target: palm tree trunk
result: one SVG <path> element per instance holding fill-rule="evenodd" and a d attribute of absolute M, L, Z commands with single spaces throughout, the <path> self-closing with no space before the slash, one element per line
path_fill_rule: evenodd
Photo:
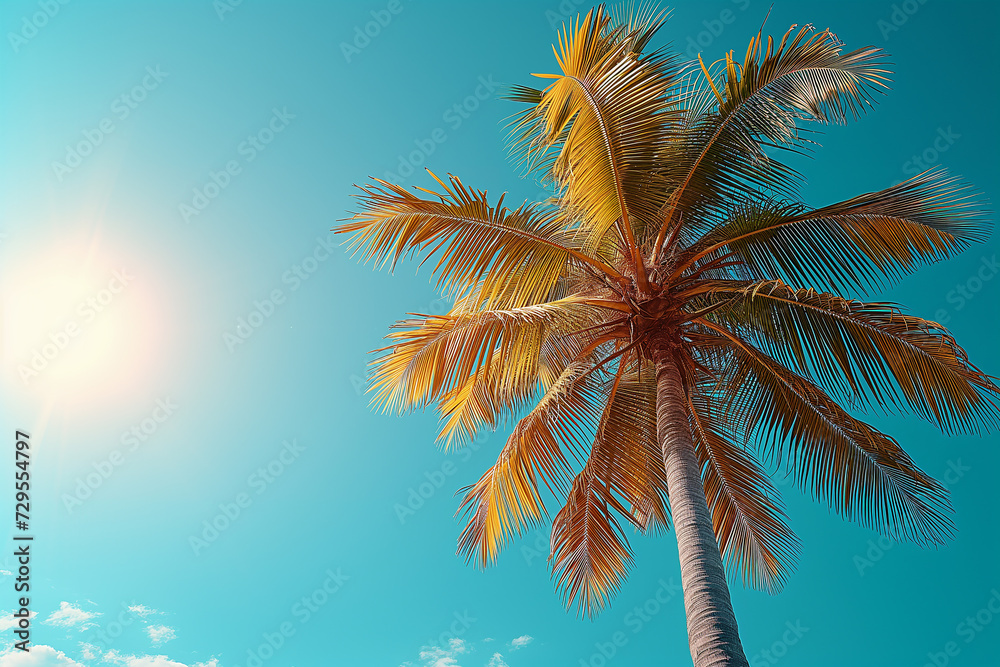
<path fill-rule="evenodd" d="M 741 645 L 719 548 L 713 530 L 687 416 L 685 392 L 678 366 L 669 353 L 664 352 L 657 361 L 657 430 L 662 449 L 671 511 L 678 546 L 684 600 L 690 648 L 695 667 L 747 667 L 748 663 Z"/>

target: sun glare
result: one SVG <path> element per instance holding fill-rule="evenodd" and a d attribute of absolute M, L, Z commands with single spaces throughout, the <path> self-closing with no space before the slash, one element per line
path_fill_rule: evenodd
<path fill-rule="evenodd" d="M 65 407 L 83 407 L 133 392 L 150 362 L 155 345 L 157 309 L 139 268 L 120 259 L 122 255 L 95 248 L 93 244 L 46 251 L 42 257 L 20 258 L 9 274 L 17 279 L 3 281 L 3 357 L 6 383 L 20 393 Z"/>

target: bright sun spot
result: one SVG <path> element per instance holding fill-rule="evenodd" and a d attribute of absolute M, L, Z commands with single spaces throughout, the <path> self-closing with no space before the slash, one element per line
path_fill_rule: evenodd
<path fill-rule="evenodd" d="M 62 248 L 31 259 L 24 259 L 8 270 L 2 296 L 3 350 L 5 381 L 21 393 L 66 407 L 82 407 L 129 394 L 141 380 L 150 363 L 155 344 L 156 308 L 139 269 L 86 246 Z"/>

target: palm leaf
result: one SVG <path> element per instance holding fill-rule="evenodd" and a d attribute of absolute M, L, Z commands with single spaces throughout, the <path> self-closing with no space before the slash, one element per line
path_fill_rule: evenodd
<path fill-rule="evenodd" d="M 947 490 L 917 467 L 896 441 L 848 414 L 817 386 L 786 368 L 732 333 L 703 320 L 703 327 L 718 336 L 729 350 L 730 360 L 726 373 L 736 381 L 728 383 L 721 397 L 727 414 L 734 414 L 746 433 L 757 437 L 766 455 L 787 464 L 801 487 L 845 517 L 897 540 L 908 539 L 921 544 L 943 544 L 953 533 Z"/>
<path fill-rule="evenodd" d="M 454 310 L 446 315 L 428 315 L 399 322 L 387 336 L 392 344 L 375 352 L 383 353 L 372 362 L 375 368 L 368 391 L 375 392 L 371 403 L 385 411 L 403 412 L 416 407 L 421 408 L 443 398 L 466 383 L 481 367 L 491 368 L 497 358 L 500 380 L 508 391 L 527 392 L 537 379 L 539 353 L 548 328 L 561 328 L 565 332 L 571 332 L 583 323 L 589 323 L 602 312 L 579 297 L 569 297 L 557 301 L 511 309 L 470 313 Z"/>
<path fill-rule="evenodd" d="M 894 304 L 858 302 L 808 289 L 795 290 L 777 280 L 754 284 L 737 292 L 727 306 L 709 315 L 733 330 L 745 327 L 747 339 L 764 346 L 767 351 L 802 374 L 812 376 L 856 402 L 863 400 L 872 405 L 907 407 L 949 432 L 980 432 L 983 425 L 996 425 L 1000 416 L 994 399 L 1000 391 L 992 379 L 970 363 L 965 352 L 939 324 L 904 314 Z"/>
<path fill-rule="evenodd" d="M 615 226 L 622 252 L 642 282 L 646 274 L 634 240 L 662 203 L 663 184 L 656 181 L 657 163 L 668 137 L 670 101 L 666 93 L 673 83 L 675 59 L 658 52 L 645 57 L 637 56 L 636 45 L 645 44 L 662 21 L 660 16 L 648 14 L 616 27 L 601 6 L 562 31 L 557 58 L 562 74 L 544 76 L 555 81 L 539 94 L 537 104 L 515 123 L 515 146 L 523 146 L 530 153 L 552 154 L 551 149 L 558 144 L 558 154 L 550 162 L 553 178 L 563 192 L 563 205 L 580 213 L 587 223 L 587 247 L 592 251 L 602 248 L 606 233 Z M 524 88 L 517 90 L 517 98 L 530 101 L 535 94 Z"/>
<path fill-rule="evenodd" d="M 779 277 L 796 284 L 818 284 L 835 289 L 877 289 L 888 285 L 921 265 L 945 259 L 986 238 L 989 227 L 974 196 L 956 179 L 939 169 L 926 172 L 889 188 L 818 209 L 803 211 L 798 207 L 765 200 L 748 202 L 733 211 L 728 222 L 713 229 L 687 251 L 675 270 L 676 274 L 704 259 L 725 252 L 738 259 L 752 275 L 760 279 Z"/>
<path fill-rule="evenodd" d="M 806 145 L 799 127 L 802 121 L 842 123 L 863 113 L 874 101 L 873 92 L 886 88 L 887 76 L 883 53 L 873 46 L 845 53 L 841 41 L 829 30 L 813 33 L 810 25 L 795 31 L 791 28 L 776 47 L 769 36 L 764 49 L 760 32 L 749 44 L 742 66 L 727 56 L 718 83 L 709 80 L 691 98 L 685 143 L 693 149 L 677 167 L 677 185 L 666 208 L 655 246 L 658 255 L 669 228 L 678 223 L 678 213 L 685 212 L 686 224 L 711 219 L 712 212 L 725 212 L 725 201 L 745 199 L 746 192 L 764 189 L 794 196 L 799 175 L 764 154 L 763 144 L 796 149 Z"/>
<path fill-rule="evenodd" d="M 470 191 L 457 178 L 451 177 L 449 186 L 440 181 L 445 192 L 426 191 L 438 200 L 425 199 L 400 187 L 376 179 L 377 185 L 361 188 L 361 212 L 336 230 L 341 233 L 353 233 L 352 248 L 363 251 L 363 260 L 393 267 L 406 254 L 424 253 L 425 261 L 438 254 L 438 260 L 434 268 L 440 289 L 461 297 L 476 286 L 483 307 L 509 308 L 543 302 L 571 262 L 586 264 L 592 270 L 607 276 L 621 277 L 616 271 L 598 258 L 588 255 L 573 241 L 574 233 L 566 228 L 558 216 L 542 211 L 538 206 L 525 204 L 514 210 L 503 207 L 503 196 L 496 205 L 489 205 L 485 191 Z"/>
<path fill-rule="evenodd" d="M 500 551 L 513 537 L 527 528 L 538 524 L 545 512 L 538 484 L 539 478 L 554 491 L 564 491 L 569 484 L 571 470 L 564 451 L 582 451 L 592 430 L 600 418 L 606 394 L 602 392 L 602 382 L 591 372 L 595 364 L 591 361 L 577 361 L 567 367 L 555 384 L 548 389 L 531 412 L 518 422 L 499 455 L 497 462 L 473 485 L 462 490 L 465 495 L 459 511 L 467 516 L 467 524 L 459 539 L 459 552 L 483 567 L 494 563 Z"/>
<path fill-rule="evenodd" d="M 601 478 L 596 464 L 589 464 L 575 479 L 565 505 L 555 517 L 552 530 L 552 549 L 553 571 L 557 588 L 563 591 L 564 604 L 569 608 L 576 605 L 581 615 L 594 616 L 607 605 L 620 588 L 632 563 L 631 550 L 613 509 L 617 502 Z"/>
<path fill-rule="evenodd" d="M 512 372 L 506 367 L 518 358 L 516 352 L 492 357 L 490 365 L 477 368 L 466 380 L 439 398 L 438 408 L 443 420 L 439 441 L 443 441 L 446 449 L 457 443 L 468 443 L 483 429 L 498 429 L 504 416 L 516 414 L 536 396 L 538 389 L 547 390 L 556 382 L 568 366 L 581 355 L 584 345 L 590 342 L 592 337 L 566 334 L 548 327 L 522 329 L 524 336 L 541 335 L 538 346 L 521 345 L 529 355 L 538 355 L 530 374 Z"/>
<path fill-rule="evenodd" d="M 619 520 L 623 518 L 640 529 L 665 527 L 667 523 L 666 496 L 666 479 L 656 439 L 655 388 L 650 372 L 644 381 L 630 364 L 623 360 L 619 366 L 585 466 L 574 480 L 565 505 L 553 520 L 551 542 L 553 575 L 567 607 L 577 607 L 581 615 L 593 616 L 607 605 L 623 583 L 632 561 L 631 551 Z"/>
<path fill-rule="evenodd" d="M 798 540 L 788 526 L 778 493 L 754 457 L 733 441 L 739 435 L 726 427 L 726 417 L 703 393 L 694 393 L 688 400 L 697 457 L 701 467 L 707 502 L 712 513 L 713 526 L 728 572 L 741 572 L 744 584 L 773 593 L 780 591 L 791 571 L 792 563 L 798 551 Z"/>

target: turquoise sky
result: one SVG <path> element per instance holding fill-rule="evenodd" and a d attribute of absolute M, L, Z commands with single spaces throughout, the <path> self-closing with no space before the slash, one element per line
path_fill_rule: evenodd
<path fill-rule="evenodd" d="M 445 305 L 413 263 L 389 275 L 355 263 L 327 231 L 352 208 L 352 184 L 391 172 L 408 185 L 428 185 L 423 165 L 517 200 L 539 193 L 514 173 L 503 152 L 502 122 L 516 107 L 496 98 L 499 83 L 530 82 L 529 73 L 553 71 L 554 28 L 577 7 L 572 0 L 490 3 L 399 0 L 365 2 L 8 0 L 0 4 L 0 261 L 2 384 L 0 415 L 11 472 L 14 429 L 28 430 L 32 444 L 32 653 L 11 653 L 10 615 L 1 618 L 0 666 L 257 667 L 323 665 L 577 667 L 689 664 L 674 537 L 635 538 L 636 568 L 612 607 L 595 621 L 580 620 L 560 606 L 545 565 L 545 532 L 528 535 L 484 573 L 457 558 L 456 490 L 476 480 L 494 458 L 506 434 L 490 434 L 465 451 L 446 455 L 436 449 L 434 415 L 390 417 L 372 413 L 362 392 L 367 356 L 392 322 L 407 312 L 441 312 Z M 946 438 L 916 418 L 872 417 L 953 492 L 958 537 L 938 551 L 891 543 L 826 511 L 778 479 L 803 546 L 799 568 L 779 596 L 732 587 L 743 641 L 752 665 L 989 665 L 1000 651 L 1000 588 L 996 436 Z M 825 133 L 816 159 L 805 165 L 808 202 L 818 205 L 885 187 L 937 163 L 963 176 L 995 200 L 999 188 L 995 33 L 1000 12 L 994 2 L 816 2 L 775 0 L 765 31 L 779 35 L 792 23 L 829 27 L 852 48 L 873 44 L 890 52 L 895 82 L 873 115 Z M 926 268 L 883 296 L 946 324 L 985 371 L 999 374 L 996 237 L 947 263 Z M 677 4 L 661 38 L 711 62 L 731 48 L 741 55 L 771 6 L 759 0 L 707 0 Z M 0 611 L 13 609 L 13 557 L 0 561 Z M 0 487 L 3 508 L 13 508 L 12 483 Z"/>

